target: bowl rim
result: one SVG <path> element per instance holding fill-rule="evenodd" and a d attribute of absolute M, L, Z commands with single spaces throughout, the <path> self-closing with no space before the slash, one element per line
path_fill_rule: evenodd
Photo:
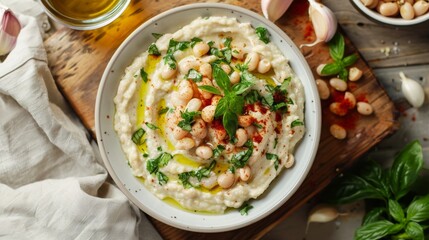
<path fill-rule="evenodd" d="M 223 232 L 238 229 L 247 226 L 264 218 L 279 208 L 289 200 L 302 184 L 308 175 L 316 156 L 319 144 L 321 132 L 321 112 L 320 101 L 312 72 L 307 62 L 302 54 L 287 34 L 273 23 L 263 17 L 257 13 L 241 7 L 233 5 L 221 3 L 193 3 L 176 7 L 155 16 L 149 19 L 133 31 L 120 45 L 110 59 L 105 69 L 100 82 L 96 98 L 95 115 L 96 136 L 101 155 L 106 168 L 118 187 L 131 202 L 136 205 L 147 214 L 168 225 L 184 230 L 198 232 Z M 289 44 L 297 57 L 296 62 L 306 63 L 302 66 L 309 75 L 310 88 L 309 92 L 316 94 L 311 104 L 316 107 L 313 111 L 317 118 L 315 121 L 314 131 L 311 136 L 311 144 L 309 148 L 311 152 L 307 165 L 301 170 L 302 174 L 299 178 L 296 183 L 290 190 L 290 194 L 286 197 L 275 202 L 269 210 L 240 224 L 229 226 L 220 226 L 216 228 L 210 227 L 204 228 L 200 228 L 189 226 L 185 223 L 173 223 L 170 218 L 157 214 L 154 210 L 147 207 L 143 204 L 125 188 L 112 166 L 106 154 L 102 139 L 101 119 L 100 112 L 103 87 L 109 75 L 109 71 L 115 63 L 115 60 L 133 39 L 145 28 L 157 21 L 171 14 L 187 10 L 200 8 L 222 8 L 226 10 L 239 12 L 247 15 L 272 29 L 283 39 Z M 296 146 L 295 152 L 300 147 Z M 308 94 L 306 90 L 304 94 Z M 304 137 L 300 142 L 305 138 L 305 134 Z"/>
<path fill-rule="evenodd" d="M 392 26 L 400 27 L 404 27 L 408 26 L 417 25 L 429 20 L 429 12 L 410 20 L 403 19 L 399 17 L 387 17 L 382 15 L 374 10 L 367 7 L 360 1 L 362 0 L 349 0 L 354 4 L 352 4 L 359 12 L 363 13 L 363 15 L 372 20 L 376 22 Z"/>

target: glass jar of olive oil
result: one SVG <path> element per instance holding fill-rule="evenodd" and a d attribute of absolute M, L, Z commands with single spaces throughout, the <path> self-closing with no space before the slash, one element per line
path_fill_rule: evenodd
<path fill-rule="evenodd" d="M 99 28 L 110 23 L 118 17 L 126 8 L 130 2 L 130 0 L 40 0 L 45 11 L 51 18 L 73 29 L 82 30 L 87 30 Z"/>

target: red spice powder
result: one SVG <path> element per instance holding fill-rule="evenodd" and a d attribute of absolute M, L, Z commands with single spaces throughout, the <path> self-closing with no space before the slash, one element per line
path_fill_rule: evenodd
<path fill-rule="evenodd" d="M 253 142 L 260 143 L 261 142 L 263 138 L 262 137 L 259 133 L 255 133 L 253 137 Z"/>
<path fill-rule="evenodd" d="M 211 124 L 211 128 L 213 128 L 215 130 L 225 130 L 223 126 L 221 121 L 217 119 L 215 119 Z"/>
<path fill-rule="evenodd" d="M 307 22 L 304 29 L 303 35 L 305 40 L 309 41 L 313 39 L 314 30 L 312 24 L 313 23 Z"/>
<path fill-rule="evenodd" d="M 290 7 L 288 13 L 289 13 L 297 15 L 301 15 L 308 14 L 307 12 L 308 12 L 309 5 L 308 1 L 304 0 L 296 0 L 298 1 L 293 1 L 293 2 Z"/>
<path fill-rule="evenodd" d="M 363 94 L 359 94 L 361 95 L 354 96 L 356 97 L 356 101 L 359 102 L 364 102 L 368 103 L 368 101 L 365 95 Z"/>

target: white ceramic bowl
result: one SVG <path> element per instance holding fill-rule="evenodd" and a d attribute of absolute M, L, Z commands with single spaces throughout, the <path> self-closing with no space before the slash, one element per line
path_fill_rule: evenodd
<path fill-rule="evenodd" d="M 260 220 L 277 209 L 287 201 L 299 187 L 310 169 L 317 150 L 320 136 L 321 114 L 319 97 L 312 73 L 303 56 L 289 37 L 280 29 L 270 22 L 254 12 L 234 6 L 223 4 L 200 3 L 188 5 L 169 10 L 147 21 L 133 32 L 121 45 L 117 50 L 106 67 L 100 84 L 97 97 L 95 119 L 97 139 L 103 160 L 110 174 L 118 186 L 131 201 L 147 214 L 169 225 L 186 230 L 201 232 L 215 232 L 226 231 L 240 228 Z M 293 168 L 283 171 L 264 194 L 250 203 L 255 207 L 250 210 L 248 216 L 242 216 L 237 210 L 229 211 L 221 215 L 205 215 L 182 210 L 159 199 L 146 189 L 140 181 L 133 176 L 123 153 L 117 136 L 113 128 L 113 122 L 115 111 L 113 100 L 117 90 L 119 82 L 126 68 L 138 54 L 146 50 L 149 44 L 154 41 L 151 33 L 162 33 L 173 32 L 200 16 L 223 16 L 234 17 L 243 22 L 250 22 L 254 27 L 265 26 L 271 35 L 271 39 L 290 61 L 291 66 L 304 85 L 306 101 L 305 106 L 305 116 L 306 134 L 297 147 L 295 156 L 296 162 Z"/>
<path fill-rule="evenodd" d="M 413 19 L 409 20 L 402 19 L 401 17 L 387 17 L 380 14 L 375 10 L 367 7 L 360 1 L 362 0 L 349 0 L 351 1 L 353 6 L 356 8 L 367 17 L 371 20 L 385 24 L 393 26 L 410 26 L 419 24 L 424 22 L 428 20 L 429 18 L 429 12 Z"/>

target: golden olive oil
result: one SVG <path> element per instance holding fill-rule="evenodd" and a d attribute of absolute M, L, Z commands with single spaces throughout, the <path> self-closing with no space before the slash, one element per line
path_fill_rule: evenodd
<path fill-rule="evenodd" d="M 104 15 L 112 11 L 122 0 L 48 0 L 49 4 L 55 9 L 66 17 L 74 19 L 85 20 L 93 19 Z"/>

